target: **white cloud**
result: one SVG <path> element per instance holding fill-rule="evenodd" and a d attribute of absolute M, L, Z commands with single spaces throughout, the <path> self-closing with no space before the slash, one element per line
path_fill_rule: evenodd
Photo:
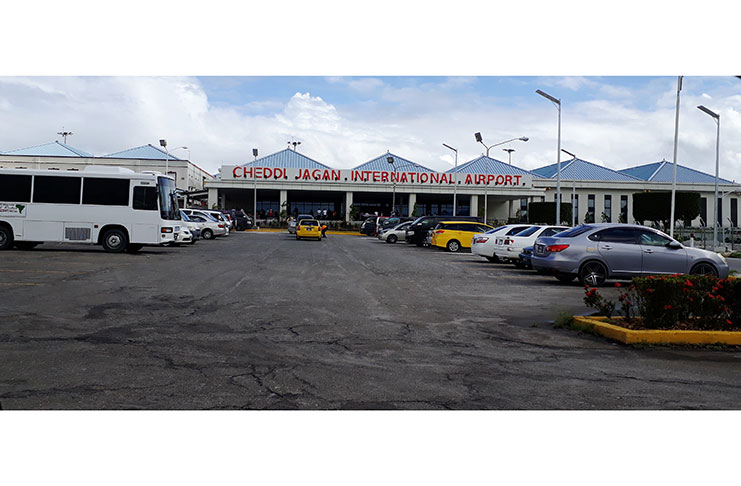
<path fill-rule="evenodd" d="M 443 142 L 459 149 L 459 165 L 481 154 L 485 149 L 474 141 L 473 132 L 481 131 L 487 144 L 522 136 L 530 137 L 529 143 L 517 142 L 492 149 L 490 156 L 506 161 L 502 148 L 514 147 L 513 164 L 530 169 L 556 162 L 556 109 L 533 94 L 531 102 L 501 104 L 498 93 L 487 93 L 487 98 L 456 89 L 454 85 L 470 86 L 470 79 L 446 80 L 396 88 L 373 77 L 356 88 L 376 90 L 377 94 L 358 103 L 334 103 L 321 92 L 297 92 L 288 99 L 257 101 L 241 107 L 211 103 L 198 79 L 177 77 L 63 78 L 13 78 L 0 78 L 0 151 L 53 141 L 63 125 L 76 134 L 67 140 L 72 146 L 101 155 L 167 138 L 172 146 L 186 145 L 192 149 L 192 160 L 213 173 L 222 164 L 252 161 L 251 148 L 258 147 L 262 156 L 283 149 L 292 136 L 301 141 L 300 151 L 310 157 L 334 167 L 352 167 L 389 151 L 437 170 L 452 168 L 453 158 Z M 657 83 L 656 106 L 637 108 L 624 88 L 586 78 L 568 78 L 567 85 L 592 89 L 603 95 L 590 101 L 572 102 L 564 95 L 562 146 L 584 159 L 616 169 L 672 157 L 676 83 L 671 79 Z M 711 108 L 721 113 L 721 176 L 741 181 L 741 96 L 705 90 L 694 96 L 686 83 L 682 96 L 678 162 L 713 174 L 714 168 L 715 126 L 710 118 L 696 109 L 697 104 L 707 103 L 706 93 L 714 98 Z M 340 78 L 333 82 L 349 84 L 347 79 Z"/>

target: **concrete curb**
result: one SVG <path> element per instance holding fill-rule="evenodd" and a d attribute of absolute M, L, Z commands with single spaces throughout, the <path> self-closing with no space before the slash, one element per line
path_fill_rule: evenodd
<path fill-rule="evenodd" d="M 741 345 L 741 332 L 729 331 L 694 331 L 690 330 L 684 331 L 662 330 L 633 330 L 607 323 L 607 317 L 594 317 L 574 316 L 573 327 L 580 330 L 589 330 L 608 338 L 627 344 L 714 344 Z"/>

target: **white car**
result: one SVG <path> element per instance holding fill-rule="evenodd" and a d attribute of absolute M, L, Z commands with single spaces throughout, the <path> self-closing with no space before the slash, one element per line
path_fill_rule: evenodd
<path fill-rule="evenodd" d="M 229 235 L 230 224 L 221 212 L 201 209 L 186 208 L 181 211 L 185 212 L 189 216 L 197 215 L 203 217 L 208 220 L 209 219 L 222 224 L 226 230 L 226 235 Z"/>
<path fill-rule="evenodd" d="M 494 254 L 501 260 L 512 261 L 519 262 L 519 255 L 525 247 L 532 246 L 537 238 L 552 236 L 570 228 L 563 226 L 541 226 L 537 225 L 511 235 L 497 235 L 495 239 Z"/>
<path fill-rule="evenodd" d="M 195 239 L 189 227 L 185 225 L 181 225 L 181 230 L 173 244 L 177 245 L 181 243 L 191 243 L 191 244 L 195 243 Z"/>
<path fill-rule="evenodd" d="M 498 227 L 485 233 L 473 235 L 471 250 L 472 254 L 476 254 L 486 258 L 491 262 L 500 262 L 499 258 L 495 254 L 495 244 L 497 236 L 509 236 L 525 230 L 533 226 L 526 223 L 521 224 L 510 224 Z"/>
<path fill-rule="evenodd" d="M 377 238 L 391 244 L 395 243 L 400 240 L 405 240 L 406 236 L 406 229 L 411 225 L 413 221 L 408 221 L 403 223 L 402 223 L 395 226 L 382 231 Z"/>
<path fill-rule="evenodd" d="M 201 232 L 201 237 L 204 239 L 214 239 L 218 236 L 224 236 L 228 235 L 228 229 L 224 224 L 199 214 L 191 214 L 189 217 L 192 222 L 198 225 Z"/>

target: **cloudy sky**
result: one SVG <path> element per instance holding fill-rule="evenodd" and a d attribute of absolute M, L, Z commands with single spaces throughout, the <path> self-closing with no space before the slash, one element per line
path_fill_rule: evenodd
<path fill-rule="evenodd" d="M 445 142 L 459 150 L 459 164 L 480 155 L 484 148 L 474 140 L 474 132 L 480 131 L 488 145 L 523 135 L 531 138 L 528 143 L 518 142 L 492 149 L 490 156 L 506 161 L 505 147 L 514 148 L 513 163 L 530 170 L 556 161 L 557 109 L 534 91 L 539 88 L 562 100 L 562 147 L 587 160 L 616 169 L 672 158 L 677 77 L 520 77 L 516 76 L 454 77 L 301 77 L 295 76 L 209 77 L 10 77 L 0 77 L 0 152 L 53 141 L 62 129 L 75 132 L 68 144 L 99 156 L 167 138 L 171 147 L 188 146 L 192 160 L 213 173 L 221 165 L 251 161 L 251 149 L 257 146 L 262 156 L 284 149 L 290 140 L 302 141 L 298 151 L 330 166 L 344 168 L 355 166 L 388 151 L 441 171 L 452 166 L 453 153 L 441 145 Z M 681 96 L 678 163 L 714 173 L 716 126 L 711 118 L 695 108 L 700 103 L 721 114 L 721 176 L 741 181 L 741 79 L 731 76 L 703 77 L 685 76 Z M 174 154 L 187 157 L 185 149 Z"/>

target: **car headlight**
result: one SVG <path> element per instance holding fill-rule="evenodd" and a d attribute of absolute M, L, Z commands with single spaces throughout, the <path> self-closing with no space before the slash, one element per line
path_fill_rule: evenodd
<path fill-rule="evenodd" d="M 724 264 L 727 264 L 726 258 L 722 254 L 718 253 L 718 255 L 721 260 Z"/>

